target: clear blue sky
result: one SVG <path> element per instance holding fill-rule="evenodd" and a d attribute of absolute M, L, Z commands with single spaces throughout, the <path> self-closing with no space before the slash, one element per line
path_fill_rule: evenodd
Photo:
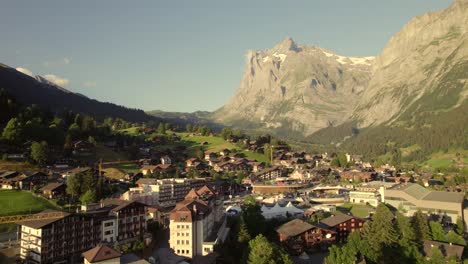
<path fill-rule="evenodd" d="M 238 86 L 243 74 L 246 50 L 270 48 L 286 37 L 291 37 L 301 44 L 317 45 L 347 56 L 377 55 L 391 36 L 413 17 L 431 11 L 446 8 L 452 1 L 444 0 L 399 0 L 385 1 L 367 0 L 287 1 L 283 0 L 203 1 L 124 1 L 110 0 L 88 1 L 48 1 L 0 0 L 0 62 L 15 67 L 22 67 L 41 75 L 52 74 L 69 89 L 103 101 L 109 101 L 131 107 L 147 110 L 157 109 L 171 111 L 215 110 L 231 98 Z"/>

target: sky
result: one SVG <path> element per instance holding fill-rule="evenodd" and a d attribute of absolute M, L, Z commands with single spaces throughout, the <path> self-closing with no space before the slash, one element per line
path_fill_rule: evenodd
<path fill-rule="evenodd" d="M 406 24 L 412 17 L 448 7 L 452 1 L 444 0 L 394 0 L 390 1 L 364 0 L 264 0 L 260 1 L 248 0 L 228 1 L 216 0 L 126 1 L 122 0 L 76 1 L 51 0 L 33 1 L 18 0 L 12 1 L 0 0 L 0 62 L 34 75 L 41 75 L 74 92 L 82 93 L 92 98 L 139 109 L 190 112 L 199 110 L 212 111 L 220 107 L 230 99 L 239 85 L 245 67 L 245 55 L 248 50 L 268 49 L 287 37 L 292 37 L 297 43 L 322 47 L 346 56 L 375 56 L 382 50 L 388 40 Z"/>

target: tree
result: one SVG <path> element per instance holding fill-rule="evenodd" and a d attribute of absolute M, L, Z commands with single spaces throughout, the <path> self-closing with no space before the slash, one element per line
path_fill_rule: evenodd
<path fill-rule="evenodd" d="M 264 144 L 264 146 L 263 146 L 265 158 L 267 159 L 267 163 L 270 163 L 271 161 L 271 152 L 272 152 L 270 144 Z"/>
<path fill-rule="evenodd" d="M 24 129 L 22 124 L 17 118 L 13 118 L 9 120 L 7 124 L 3 130 L 2 137 L 7 140 L 14 143 L 17 143 L 22 141 L 24 136 Z"/>
<path fill-rule="evenodd" d="M 293 263 L 287 254 L 279 248 L 268 242 L 268 240 L 261 234 L 252 239 L 249 243 L 249 248 L 250 252 L 249 254 L 247 263 L 252 264 L 291 264 Z"/>
<path fill-rule="evenodd" d="M 70 195 L 76 197 L 80 197 L 82 193 L 81 192 L 81 187 L 83 179 L 81 174 L 76 174 L 67 177 L 67 185 L 66 192 Z"/>
<path fill-rule="evenodd" d="M 159 123 L 157 130 L 158 133 L 161 134 L 166 134 L 166 128 L 164 124 L 165 123 Z"/>
<path fill-rule="evenodd" d="M 96 144 L 97 144 L 95 139 L 93 138 L 95 137 L 89 136 L 88 138 L 88 142 L 93 145 L 96 146 Z"/>
<path fill-rule="evenodd" d="M 392 222 L 394 217 L 388 207 L 384 204 L 379 204 L 376 209 L 376 212 L 373 217 L 372 220 L 364 225 L 363 232 L 363 237 L 368 243 L 369 248 L 371 251 L 369 255 L 372 261 L 377 262 L 387 259 L 388 255 L 387 249 L 391 248 L 398 240 L 398 234 L 396 229 Z"/>
<path fill-rule="evenodd" d="M 456 226 L 455 230 L 457 234 L 462 235 L 463 235 L 464 229 L 464 223 L 461 217 L 459 217 L 456 222 Z"/>
<path fill-rule="evenodd" d="M 415 213 L 414 217 L 414 221 L 413 226 L 414 227 L 416 240 L 419 245 L 423 245 L 424 240 L 427 240 L 431 238 L 430 235 L 430 231 L 426 218 L 423 213 L 419 210 Z"/>
<path fill-rule="evenodd" d="M 46 141 L 42 141 L 41 143 L 37 142 L 33 142 L 31 146 L 31 157 L 37 164 L 44 165 L 48 158 L 48 145 Z"/>
<path fill-rule="evenodd" d="M 193 127 L 190 123 L 186 125 L 186 132 L 190 132 L 188 133 L 192 132 Z"/>
<path fill-rule="evenodd" d="M 444 231 L 442 225 L 438 222 L 432 221 L 431 220 L 429 224 L 430 228 L 432 237 L 433 240 L 443 242 L 447 242 L 447 239 Z"/>
<path fill-rule="evenodd" d="M 330 166 L 336 167 L 340 167 L 340 162 L 338 158 L 336 157 L 337 158 L 333 158 L 330 163 Z"/>
<path fill-rule="evenodd" d="M 246 243 L 251 240 L 251 237 L 248 231 L 246 224 L 242 221 L 240 225 L 238 235 L 238 239 L 237 239 L 240 244 L 242 244 Z"/>
<path fill-rule="evenodd" d="M 96 193 L 95 189 L 91 189 L 87 191 L 80 197 L 81 204 L 82 203 L 84 205 L 95 202 L 96 200 Z"/>
<path fill-rule="evenodd" d="M 438 247 L 435 247 L 431 249 L 430 256 L 430 260 L 427 262 L 430 264 L 446 264 L 445 259 L 442 253 Z"/>
<path fill-rule="evenodd" d="M 448 232 L 447 237 L 447 242 L 460 245 L 466 246 L 466 242 L 462 236 L 457 234 L 457 233 L 452 230 Z"/>

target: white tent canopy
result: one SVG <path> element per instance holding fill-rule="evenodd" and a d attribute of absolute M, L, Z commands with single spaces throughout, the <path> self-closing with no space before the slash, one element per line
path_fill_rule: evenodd
<path fill-rule="evenodd" d="M 287 217 L 288 213 L 290 214 L 288 215 L 303 215 L 304 211 L 300 209 L 295 207 L 290 201 L 286 206 L 282 207 L 277 203 L 271 208 L 269 208 L 264 205 L 261 207 L 262 215 L 267 219 L 276 218 Z"/>

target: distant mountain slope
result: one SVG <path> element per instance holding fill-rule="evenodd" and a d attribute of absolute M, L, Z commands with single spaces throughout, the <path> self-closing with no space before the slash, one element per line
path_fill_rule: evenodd
<path fill-rule="evenodd" d="M 141 110 L 135 109 L 131 109 L 111 103 L 103 102 L 88 98 L 82 95 L 73 93 L 59 86 L 52 84 L 40 76 L 33 78 L 3 64 L 0 64 L 0 89 L 4 89 L 19 102 L 26 105 L 35 104 L 48 108 L 53 111 L 59 112 L 65 109 L 92 115 L 97 118 L 112 117 L 119 117 L 128 121 L 132 121 L 136 122 L 147 121 L 153 118 Z"/>

